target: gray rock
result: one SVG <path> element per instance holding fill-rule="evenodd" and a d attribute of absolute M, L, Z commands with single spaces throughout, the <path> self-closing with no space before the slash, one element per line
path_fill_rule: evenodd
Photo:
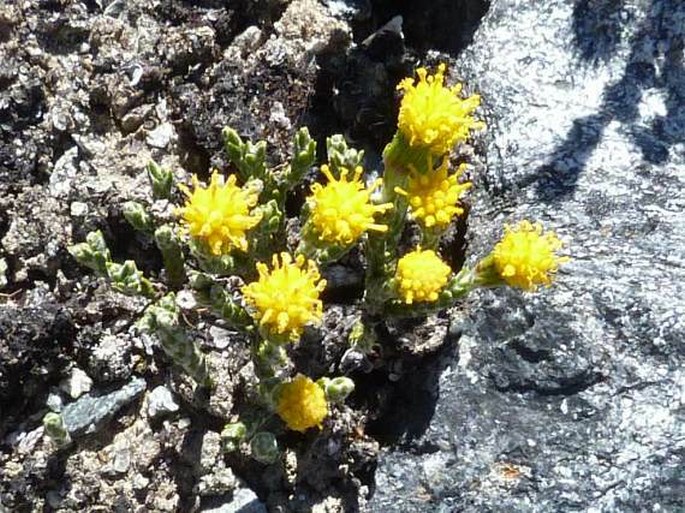
<path fill-rule="evenodd" d="M 148 397 L 148 402 L 147 411 L 150 418 L 154 418 L 178 411 L 179 410 L 179 406 L 174 399 L 171 391 L 164 386 L 160 385 L 151 391 Z"/>
<path fill-rule="evenodd" d="M 101 396 L 85 395 L 78 400 L 64 407 L 62 413 L 65 424 L 71 436 L 96 432 L 101 425 L 112 415 L 138 397 L 145 389 L 145 380 L 141 378 L 136 378 L 124 386 L 113 392 Z"/>
<path fill-rule="evenodd" d="M 52 196 L 58 198 L 67 198 L 72 188 L 72 184 L 78 175 L 78 162 L 79 154 L 77 146 L 73 146 L 65 152 L 55 163 L 49 181 L 49 191 Z"/>
<path fill-rule="evenodd" d="M 176 137 L 176 131 L 171 123 L 162 123 L 148 134 L 145 141 L 151 146 L 157 148 L 166 148 Z"/>
<path fill-rule="evenodd" d="M 202 443 L 200 455 L 200 467 L 202 472 L 207 473 L 211 471 L 217 464 L 222 452 L 221 443 L 221 437 L 219 433 L 212 431 L 207 431 L 202 438 Z"/>
<path fill-rule="evenodd" d="M 234 333 L 229 330 L 215 326 L 211 326 L 209 329 L 209 333 L 211 340 L 212 345 L 216 348 L 222 350 L 227 348 L 231 344 Z"/>
<path fill-rule="evenodd" d="M 211 472 L 200 477 L 196 489 L 199 496 L 223 496 L 237 488 L 237 479 L 232 470 L 222 465 Z"/>
<path fill-rule="evenodd" d="M 505 289 L 479 292 L 468 299 L 465 313 L 454 319 L 462 333 L 457 354 L 424 371 L 435 391 L 428 399 L 417 392 L 403 407 L 416 424 L 418 397 L 423 398 L 424 424 L 412 432 L 400 413 L 393 417 L 402 449 L 385 451 L 378 468 L 371 511 L 549 512 L 568 511 L 682 511 L 684 490 L 685 417 L 683 413 L 685 314 L 685 215 L 685 75 L 681 53 L 685 24 L 685 3 L 667 0 L 627 2 L 554 0 L 543 2 L 494 1 L 470 45 L 452 67 L 482 94 L 489 115 L 486 142 L 489 167 L 476 174 L 470 218 L 470 263 L 487 253 L 500 235 L 502 223 L 526 219 L 539 220 L 560 234 L 572 259 L 551 289 L 528 295 Z M 407 390 L 408 377 L 397 388 Z"/>

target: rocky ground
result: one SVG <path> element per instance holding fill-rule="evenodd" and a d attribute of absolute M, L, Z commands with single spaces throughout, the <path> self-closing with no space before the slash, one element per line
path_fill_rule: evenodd
<path fill-rule="evenodd" d="M 202 0 L 11 0 L 0 4 L 0 511 L 261 511 L 685 512 L 685 192 L 685 5 L 678 0 L 435 0 L 427 5 L 379 0 Z M 266 138 L 274 164 L 288 155 L 290 137 L 299 126 L 309 125 L 318 141 L 338 131 L 366 150 L 370 168 L 394 129 L 397 103 L 393 85 L 418 62 L 449 61 L 453 76 L 482 94 L 489 131 L 468 149 L 474 183 L 464 255 L 473 261 L 497 239 L 502 223 L 527 217 L 541 220 L 561 233 L 573 258 L 554 288 L 531 296 L 505 290 L 479 292 L 453 313 L 420 326 L 389 326 L 392 348 L 373 372 L 357 374 L 358 391 L 321 435 L 292 436 L 280 465 L 263 465 L 221 451 L 219 432 L 252 380 L 245 345 L 224 327 L 199 318 L 195 329 L 222 384 L 211 398 L 198 397 L 150 339 L 132 327 L 144 304 L 115 293 L 72 259 L 65 247 L 101 228 L 116 260 L 132 258 L 151 276 L 161 271 L 161 257 L 123 220 L 122 203 L 146 195 L 145 163 L 151 158 L 174 169 L 179 179 L 226 165 L 219 130 L 229 124 L 245 135 Z M 334 295 L 323 330 L 310 334 L 293 356 L 313 373 L 336 370 L 359 292 L 353 285 Z M 48 409 L 61 410 L 76 441 L 60 451 L 44 435 L 40 420 Z"/>

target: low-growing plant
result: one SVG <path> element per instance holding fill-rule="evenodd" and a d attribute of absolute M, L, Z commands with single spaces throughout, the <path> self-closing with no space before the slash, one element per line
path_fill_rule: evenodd
<path fill-rule="evenodd" d="M 361 315 L 351 332 L 350 343 L 359 351 L 371 350 L 376 326 L 389 318 L 422 316 L 449 308 L 477 287 L 509 286 L 529 291 L 550 284 L 564 258 L 557 255 L 562 243 L 554 233 L 526 220 L 504 228 L 503 238 L 475 266 L 453 269 L 440 253 L 440 242 L 450 225 L 465 212 L 461 200 L 472 184 L 462 179 L 469 165 L 451 166 L 450 151 L 486 125 L 474 117 L 481 100 L 477 95 L 462 98 L 461 86 L 446 87 L 444 64 L 432 75 L 424 67 L 417 70 L 418 79 L 406 77 L 397 88 L 403 92 L 396 135 L 383 151 L 383 168 L 376 179 L 364 171 L 364 153 L 349 147 L 342 135 L 327 138 L 328 163 L 320 166 L 321 181 L 313 184 L 300 213 L 299 242 L 290 246 L 285 204 L 290 192 L 302 182 L 315 164 L 316 144 L 305 127 L 296 133 L 290 162 L 271 168 L 266 163 L 267 143 L 246 141 L 232 128 L 223 129 L 224 148 L 237 173 L 226 176 L 214 169 L 206 185 L 195 175 L 190 185 L 177 184 L 186 200 L 175 207 L 176 223 L 161 219 L 148 204 L 126 203 L 123 213 L 132 226 L 152 239 L 162 254 L 166 273 L 157 282 L 143 276 L 134 262 L 114 263 L 100 231 L 89 234 L 85 242 L 69 248 L 73 256 L 123 293 L 143 296 L 152 300 L 138 326 L 155 334 L 167 356 L 203 387 L 211 387 L 213 382 L 203 354 L 183 325 L 175 293 L 184 287 L 192 290 L 199 304 L 247 335 L 259 383 L 257 393 L 263 411 L 277 414 L 288 429 L 300 432 L 322 427 L 334 403 L 342 402 L 355 388 L 350 377 L 305 376 L 289 365 L 288 346 L 299 341 L 306 327 L 320 323 L 326 308 L 320 296 L 327 286 L 321 270 L 359 247 L 366 265 Z M 249 447 L 255 459 L 267 463 L 278 458 L 277 438 L 267 428 L 266 414 L 228 424 L 222 435 L 227 450 Z M 173 201 L 174 178 L 172 172 L 151 162 L 148 166 L 152 200 Z M 400 243 L 409 221 L 418 228 L 421 237 L 412 248 Z M 54 432 L 61 424 L 51 417 L 49 426 Z M 230 277 L 238 286 L 227 286 Z"/>

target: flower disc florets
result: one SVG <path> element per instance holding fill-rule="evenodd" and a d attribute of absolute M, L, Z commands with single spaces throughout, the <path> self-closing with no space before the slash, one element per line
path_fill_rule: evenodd
<path fill-rule="evenodd" d="M 508 285 L 526 290 L 534 290 L 540 285 L 547 286 L 552 282 L 553 276 L 560 264 L 568 260 L 568 257 L 560 257 L 555 253 L 562 247 L 562 243 L 554 232 L 543 233 L 543 229 L 540 223 L 533 224 L 524 220 L 514 227 L 506 226 L 503 238 L 496 245 L 492 254 L 496 270 L 500 276 Z"/>
<path fill-rule="evenodd" d="M 280 256 L 280 263 L 278 255 L 273 255 L 271 271 L 264 262 L 256 264 L 260 279 L 243 287 L 242 292 L 246 303 L 254 308 L 253 315 L 265 332 L 267 337 L 279 341 L 284 339 L 294 341 L 300 337 L 305 325 L 321 321 L 323 305 L 319 297 L 327 282 L 321 278 L 316 263 L 311 260 L 306 260 L 304 256 L 298 255 L 294 261 L 290 255 L 284 252 Z"/>
<path fill-rule="evenodd" d="M 412 217 L 428 228 L 436 227 L 440 229 L 445 229 L 454 217 L 463 214 L 463 208 L 458 205 L 460 198 L 471 186 L 470 182 L 460 183 L 458 179 L 466 168 L 465 164 L 460 165 L 456 173 L 448 176 L 448 169 L 449 163 L 446 157 L 438 169 L 431 173 L 411 172 L 406 191 L 400 188 L 395 189 L 398 193 L 408 197 Z"/>
<path fill-rule="evenodd" d="M 179 212 L 191 236 L 206 243 L 211 254 L 217 255 L 228 254 L 234 247 L 245 252 L 249 246 L 245 233 L 259 223 L 262 217 L 260 213 L 250 211 L 257 205 L 259 192 L 236 186 L 236 177 L 232 174 L 225 183 L 223 177 L 214 171 L 211 177 L 209 187 L 205 188 L 200 183 L 197 176 L 193 176 L 193 192 L 183 185 L 179 186 L 188 198 L 184 207 L 180 208 Z"/>
<path fill-rule="evenodd" d="M 399 295 L 406 304 L 411 304 L 415 302 L 435 302 L 447 283 L 452 270 L 433 250 L 423 250 L 418 249 L 405 255 L 398 261 L 395 279 Z"/>
<path fill-rule="evenodd" d="M 398 121 L 398 127 L 411 147 L 428 148 L 433 155 L 443 155 L 449 152 L 456 143 L 467 139 L 470 130 L 484 127 L 483 123 L 474 119 L 472 115 L 480 103 L 480 95 L 474 95 L 462 100 L 460 96 L 462 85 L 458 84 L 450 88 L 444 86 L 445 64 L 440 64 L 435 75 L 429 75 L 425 68 L 417 68 L 418 82 L 413 78 L 406 78 L 400 82 L 397 88 L 405 92 L 401 103 Z"/>
<path fill-rule="evenodd" d="M 340 168 L 340 180 L 335 178 L 327 165 L 322 165 L 321 170 L 328 180 L 327 185 L 315 184 L 311 187 L 312 194 L 307 200 L 311 213 L 310 221 L 315 233 L 321 241 L 342 246 L 347 246 L 353 243 L 368 230 L 383 232 L 387 231 L 387 225 L 374 223 L 374 215 L 387 211 L 393 206 L 389 203 L 376 205 L 371 201 L 371 194 L 381 185 L 382 180 L 378 179 L 368 189 L 360 179 L 363 172 L 362 167 L 357 167 L 352 178 L 348 180 L 349 171 L 345 168 Z"/>
<path fill-rule="evenodd" d="M 328 406 L 325 394 L 321 387 L 306 376 L 298 375 L 291 381 L 280 386 L 276 407 L 277 413 L 291 430 L 303 432 L 312 427 L 316 426 L 320 428 L 323 421 L 328 414 Z"/>

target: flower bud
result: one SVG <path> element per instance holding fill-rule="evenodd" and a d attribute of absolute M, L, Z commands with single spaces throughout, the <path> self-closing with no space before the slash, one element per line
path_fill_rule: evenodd
<path fill-rule="evenodd" d="M 352 379 L 342 376 L 331 379 L 326 379 L 323 386 L 328 401 L 334 403 L 341 403 L 355 390 L 355 385 Z"/>
<path fill-rule="evenodd" d="M 333 171 L 334 175 L 338 176 L 340 168 L 353 169 L 362 165 L 364 156 L 364 150 L 359 151 L 353 148 L 349 148 L 346 141 L 341 134 L 336 134 L 326 139 L 328 160 Z"/>
<path fill-rule="evenodd" d="M 98 230 L 89 233 L 86 237 L 86 242 L 73 245 L 68 248 L 69 253 L 80 263 L 90 268 L 100 275 L 107 276 L 107 265 L 110 261 L 111 257 L 102 233 Z"/>
<path fill-rule="evenodd" d="M 247 433 L 247 429 L 244 423 L 241 422 L 227 423 L 221 433 L 221 439 L 227 452 L 236 451 L 239 447 L 240 443 L 245 439 Z"/>
<path fill-rule="evenodd" d="M 180 286 L 183 282 L 185 277 L 183 252 L 178 239 L 173 229 L 170 225 L 163 225 L 155 231 L 154 237 L 157 246 L 162 254 L 164 263 L 169 281 L 173 286 Z"/>
<path fill-rule="evenodd" d="M 153 197 L 156 199 L 169 199 L 171 195 L 171 191 L 173 184 L 173 173 L 168 169 L 163 168 L 155 163 L 154 161 L 150 161 L 147 166 L 148 177 L 150 181 L 153 193 Z"/>
<path fill-rule="evenodd" d="M 63 445 L 69 442 L 71 439 L 67 429 L 64 423 L 63 417 L 59 413 L 49 412 L 43 418 L 43 424 L 45 433 L 53 439 L 57 445 Z"/>
<path fill-rule="evenodd" d="M 257 433 L 252 439 L 250 445 L 253 458 L 262 463 L 269 464 L 273 463 L 279 456 L 279 450 L 276 438 L 272 433 L 264 431 Z"/>
<path fill-rule="evenodd" d="M 150 232 L 152 228 L 152 221 L 144 206 L 137 202 L 129 201 L 124 204 L 123 209 L 123 214 L 126 219 L 135 229 L 144 233 Z"/>
<path fill-rule="evenodd" d="M 293 144 L 293 157 L 286 178 L 287 186 L 291 188 L 301 181 L 306 173 L 314 164 L 316 157 L 316 143 L 311 137 L 307 128 L 303 127 L 298 130 L 295 136 Z"/>

